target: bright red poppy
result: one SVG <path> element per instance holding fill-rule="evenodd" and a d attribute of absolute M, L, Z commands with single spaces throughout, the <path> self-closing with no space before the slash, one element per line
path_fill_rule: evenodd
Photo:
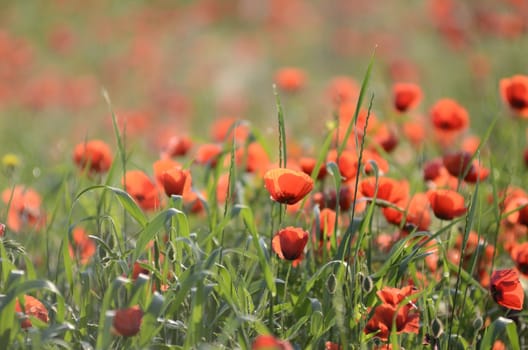
<path fill-rule="evenodd" d="M 519 279 L 518 272 L 514 269 L 504 269 L 502 270 L 494 270 L 491 276 L 491 285 L 490 283 L 491 294 L 494 300 L 500 305 L 513 310 L 522 310 L 524 298 L 524 291 Z"/>
<path fill-rule="evenodd" d="M 109 146 L 104 141 L 98 140 L 93 140 L 85 142 L 76 145 L 73 154 L 73 159 L 77 166 L 83 170 L 87 167 L 90 172 L 97 173 L 104 173 L 108 171 L 112 163 L 113 159 L 112 153 Z"/>
<path fill-rule="evenodd" d="M 192 180 L 191 175 L 189 170 L 185 170 L 178 167 L 167 170 L 163 173 L 161 177 L 161 181 L 165 192 L 167 196 L 178 195 L 182 195 L 185 191 L 190 191 L 191 185 Z"/>
<path fill-rule="evenodd" d="M 24 329 L 32 327 L 32 323 L 27 316 L 32 316 L 37 318 L 44 322 L 48 323 L 49 319 L 48 312 L 44 304 L 37 299 L 33 297 L 28 295 L 24 295 L 24 307 L 23 309 L 18 297 L 16 300 L 15 307 L 15 311 L 20 314 L 22 314 L 21 319 L 21 327 Z"/>
<path fill-rule="evenodd" d="M 7 189 L 2 192 L 2 200 L 6 205 L 9 204 L 9 209 L 7 219 L 7 225 L 13 232 L 18 232 L 25 227 L 31 227 L 35 229 L 39 229 L 45 224 L 46 216 L 41 208 L 42 200 L 41 196 L 33 189 L 18 185 L 13 190 Z"/>
<path fill-rule="evenodd" d="M 302 260 L 303 252 L 308 240 L 308 233 L 301 228 L 293 227 L 286 227 L 276 233 L 272 240 L 272 247 L 275 253 L 282 259 L 293 261 L 294 266 L 298 264 Z"/>
<path fill-rule="evenodd" d="M 196 163 L 203 165 L 207 165 L 211 167 L 215 167 L 222 152 L 222 146 L 215 144 L 204 144 L 199 147 L 196 152 L 195 159 Z"/>
<path fill-rule="evenodd" d="M 393 321 L 395 321 L 396 329 L 397 334 L 406 333 L 419 333 L 419 315 L 414 304 L 410 303 L 400 306 L 399 305 L 405 298 L 413 294 L 414 290 L 412 286 L 408 286 L 401 289 L 386 287 L 376 293 L 383 303 L 374 308 L 373 315 L 367 324 L 364 330 L 365 334 L 374 333 L 382 340 L 387 341 L 393 325 Z"/>
<path fill-rule="evenodd" d="M 125 184 L 125 189 L 136 201 L 143 210 L 153 210 L 159 207 L 160 201 L 156 186 L 144 172 L 137 170 L 126 171 L 125 177 L 122 179 L 122 183 Z"/>
<path fill-rule="evenodd" d="M 163 154 L 168 157 L 172 157 L 183 156 L 187 154 L 189 150 L 192 146 L 192 139 L 187 136 L 174 136 L 169 139 L 166 147 L 163 151 Z"/>
<path fill-rule="evenodd" d="M 435 216 L 442 220 L 451 220 L 455 218 L 464 215 L 468 209 L 464 205 L 464 197 L 457 192 L 452 190 L 444 189 L 439 189 L 437 190 L 432 190 L 427 193 L 431 207 Z"/>
<path fill-rule="evenodd" d="M 317 160 L 315 158 L 311 157 L 303 157 L 299 159 L 299 165 L 302 171 L 307 174 L 311 176 L 314 169 L 316 165 Z M 318 172 L 317 177 L 318 180 L 323 179 L 327 174 L 326 166 L 325 164 L 321 164 L 321 165 Z"/>
<path fill-rule="evenodd" d="M 501 79 L 500 84 L 500 93 L 503 100 L 515 113 L 524 118 L 528 118 L 528 76 L 522 75 L 514 75 L 513 77 Z"/>
<path fill-rule="evenodd" d="M 266 172 L 264 175 L 265 186 L 269 193 L 272 199 L 280 203 L 292 205 L 303 199 L 313 188 L 314 184 L 313 180 L 309 176 L 302 172 L 284 168 L 276 168 Z"/>
<path fill-rule="evenodd" d="M 393 85 L 393 96 L 394 106 L 398 112 L 405 112 L 412 109 L 418 105 L 422 98 L 422 91 L 419 85 L 412 83 L 397 83 Z"/>
<path fill-rule="evenodd" d="M 519 271 L 524 275 L 528 277 L 528 242 L 518 244 L 514 243 L 512 249 L 511 247 L 510 255 L 516 266 Z"/>
<path fill-rule="evenodd" d="M 252 350 L 293 350 L 293 346 L 287 341 L 280 340 L 270 335 L 258 335 L 254 340 L 252 344 Z"/>
<path fill-rule="evenodd" d="M 121 336 L 128 337 L 136 335 L 140 331 L 143 314 L 143 312 L 140 307 L 136 305 L 131 307 L 122 309 L 116 310 L 115 315 L 113 321 L 113 328 L 116 334 Z"/>

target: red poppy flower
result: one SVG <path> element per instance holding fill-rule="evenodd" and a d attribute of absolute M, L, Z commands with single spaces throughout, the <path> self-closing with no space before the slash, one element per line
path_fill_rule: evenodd
<path fill-rule="evenodd" d="M 405 298 L 413 293 L 413 287 L 409 286 L 402 289 L 392 288 L 386 287 L 376 293 L 384 303 L 377 306 L 374 310 L 374 314 L 368 322 L 364 330 L 365 334 L 374 333 L 382 340 L 388 340 L 389 334 L 392 330 L 393 320 L 395 320 L 397 334 L 406 333 L 419 333 L 419 313 L 415 311 L 415 306 L 411 303 L 399 307 L 398 304 Z"/>
<path fill-rule="evenodd" d="M 214 141 L 221 143 L 231 139 L 233 136 L 233 130 L 237 142 L 243 143 L 249 135 L 249 128 L 247 123 L 239 123 L 235 126 L 238 120 L 232 117 L 222 117 L 214 121 L 211 130 L 211 135 Z"/>
<path fill-rule="evenodd" d="M 167 196 L 178 195 L 182 195 L 185 191 L 190 191 L 191 183 L 192 179 L 189 170 L 185 170 L 178 168 L 173 168 L 166 171 L 162 174 L 161 181 L 165 192 Z"/>
<path fill-rule="evenodd" d="M 112 163 L 113 157 L 109 146 L 104 142 L 100 140 L 93 140 L 81 143 L 75 146 L 73 154 L 73 160 L 81 169 L 85 169 L 87 167 L 90 172 L 99 173 L 104 173 L 108 171 Z"/>
<path fill-rule="evenodd" d="M 218 159 L 222 152 L 222 146 L 215 144 L 204 144 L 198 148 L 195 158 L 196 163 L 203 165 L 208 165 L 211 167 L 215 167 L 218 161 Z"/>
<path fill-rule="evenodd" d="M 23 315 L 21 323 L 21 327 L 24 329 L 32 327 L 32 324 L 29 318 L 23 316 L 32 316 L 37 318 L 44 322 L 48 323 L 49 321 L 48 312 L 45 306 L 37 299 L 33 297 L 28 295 L 24 295 L 24 308 L 22 308 L 21 304 L 18 298 L 16 299 L 15 308 L 16 313 L 22 313 Z"/>
<path fill-rule="evenodd" d="M 241 147 L 236 151 L 235 156 L 236 164 L 240 165 L 243 164 L 245 165 L 245 171 L 251 173 L 255 173 L 262 174 L 269 166 L 270 161 L 267 153 L 260 143 L 256 142 L 252 142 L 246 147 Z"/>
<path fill-rule="evenodd" d="M 341 346 L 340 348 L 339 344 L 328 341 L 325 344 L 325 350 L 341 350 Z"/>
<path fill-rule="evenodd" d="M 292 93 L 299 91 L 306 83 L 306 76 L 303 70 L 296 68 L 290 67 L 286 67 L 280 69 L 276 72 L 274 80 L 277 85 L 281 90 Z"/>
<path fill-rule="evenodd" d="M 358 83 L 354 80 L 348 77 L 342 76 L 338 76 L 333 79 L 330 83 L 329 87 L 327 88 L 327 92 L 330 98 L 334 103 L 339 104 L 346 102 L 350 102 L 354 103 L 358 97 L 359 93 L 359 87 Z"/>
<path fill-rule="evenodd" d="M 434 104 L 430 111 L 430 113 L 434 127 L 440 131 L 447 132 L 459 132 L 465 130 L 469 124 L 469 116 L 466 110 L 454 100 L 450 99 L 441 99 Z"/>
<path fill-rule="evenodd" d="M 461 152 L 452 153 L 444 155 L 442 159 L 443 164 L 448 171 L 452 176 L 458 177 L 463 175 L 468 171 L 472 164 L 471 159 L 473 157 L 469 153 L 461 151 Z"/>
<path fill-rule="evenodd" d="M 329 208 L 323 208 L 319 214 L 319 232 L 324 236 L 325 232 L 327 237 L 331 237 L 334 233 L 336 220 L 336 212 Z M 323 236 L 319 238 L 322 239 L 325 237 Z"/>
<path fill-rule="evenodd" d="M 296 266 L 302 258 L 303 252 L 308 240 L 308 233 L 301 228 L 291 227 L 287 227 L 277 232 L 272 241 L 272 247 L 275 253 L 282 259 L 293 261 Z"/>
<path fill-rule="evenodd" d="M 299 161 L 299 165 L 302 171 L 307 174 L 311 176 L 314 169 L 317 161 L 315 158 L 309 157 L 302 157 Z M 323 179 L 327 174 L 326 165 L 322 164 L 319 169 L 319 171 L 317 177 L 318 180 Z"/>
<path fill-rule="evenodd" d="M 519 271 L 524 275 L 528 277 L 528 241 L 520 244 L 515 243 L 510 251 L 510 255 L 516 266 Z"/>
<path fill-rule="evenodd" d="M 464 215 L 468 209 L 464 205 L 464 197 L 457 192 L 451 190 L 443 189 L 437 190 L 432 190 L 427 193 L 431 207 L 435 216 L 442 220 L 451 220 L 456 217 Z"/>
<path fill-rule="evenodd" d="M 396 83 L 393 87 L 393 93 L 394 105 L 396 109 L 400 112 L 405 112 L 417 106 L 422 98 L 422 91 L 420 87 L 416 84 L 412 83 Z"/>
<path fill-rule="evenodd" d="M 150 270 L 147 269 L 141 266 L 141 263 L 146 264 L 148 264 L 149 263 L 145 260 L 140 260 L 142 261 L 138 261 L 134 262 L 133 268 L 132 271 L 131 279 L 135 281 L 139 276 L 141 274 L 148 275 L 146 276 L 150 275 Z"/>
<path fill-rule="evenodd" d="M 16 186 L 13 190 L 7 189 L 2 192 L 2 199 L 4 203 L 10 205 L 7 218 L 7 226 L 15 232 L 18 232 L 27 225 L 28 226 L 37 229 L 41 228 L 45 223 L 46 218 L 41 208 L 42 198 L 37 192 L 30 188 L 26 188 L 22 186 Z"/>
<path fill-rule="evenodd" d="M 264 176 L 265 187 L 270 194 L 272 199 L 280 203 L 287 204 L 295 204 L 305 197 L 313 188 L 314 184 L 312 179 L 307 175 L 305 173 L 284 168 L 276 168 L 266 172 Z"/>
<path fill-rule="evenodd" d="M 426 131 L 423 122 L 411 120 L 404 123 L 403 128 L 403 132 L 405 136 L 414 147 L 420 146 L 424 141 L 426 137 Z"/>
<path fill-rule="evenodd" d="M 69 245 L 69 253 L 72 258 L 76 257 L 80 259 L 80 263 L 84 265 L 87 264 L 96 251 L 96 245 L 94 241 L 90 239 L 88 235 L 84 229 L 77 227 L 72 232 L 72 244 Z"/>
<path fill-rule="evenodd" d="M 254 340 L 252 344 L 252 350 L 293 350 L 292 345 L 287 341 L 283 341 L 276 338 L 270 335 L 258 335 Z"/>
<path fill-rule="evenodd" d="M 158 160 L 153 163 L 153 169 L 157 184 L 161 187 L 163 186 L 163 174 L 168 170 L 175 168 L 181 168 L 181 167 L 180 163 L 169 158 L 165 158 Z"/>
<path fill-rule="evenodd" d="M 127 171 L 122 181 L 125 185 L 125 189 L 137 202 L 140 207 L 144 210 L 152 210 L 159 207 L 159 200 L 158 191 L 156 187 L 149 177 L 144 172 L 137 170 L 130 171 Z"/>
<path fill-rule="evenodd" d="M 187 136 L 174 136 L 169 139 L 167 146 L 162 153 L 168 157 L 183 156 L 187 154 L 189 150 L 192 146 L 192 140 Z"/>
<path fill-rule="evenodd" d="M 491 283 L 490 288 L 493 299 L 500 305 L 513 310 L 522 310 L 524 298 L 524 291 L 519 279 L 518 272 L 514 269 L 494 270 L 491 276 Z"/>
<path fill-rule="evenodd" d="M 501 79 L 500 84 L 500 91 L 502 99 L 504 100 L 515 113 L 524 118 L 528 118 L 528 76 L 522 75 L 516 75 L 510 78 Z"/>
<path fill-rule="evenodd" d="M 136 335 L 140 330 L 143 314 L 143 312 L 138 305 L 127 308 L 116 310 L 115 315 L 113 321 L 113 328 L 116 334 L 121 336 L 128 337 Z"/>
<path fill-rule="evenodd" d="M 375 144 L 382 148 L 385 152 L 390 153 L 398 146 L 399 140 L 396 132 L 393 127 L 385 123 L 381 123 L 376 129 L 376 131 L 373 137 L 373 142 L 374 144 L 371 148 L 375 150 L 376 149 Z"/>

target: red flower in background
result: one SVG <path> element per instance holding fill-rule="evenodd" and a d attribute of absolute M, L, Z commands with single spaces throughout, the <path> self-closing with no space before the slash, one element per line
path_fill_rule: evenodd
<path fill-rule="evenodd" d="M 357 98 L 358 98 L 360 89 L 358 83 L 354 80 L 348 77 L 343 76 L 339 76 L 332 79 L 327 89 L 327 93 L 332 101 L 337 104 L 341 104 L 346 102 L 350 102 L 355 103 Z"/>
<path fill-rule="evenodd" d="M 451 220 L 455 218 L 464 215 L 468 209 L 464 205 L 464 197 L 457 192 L 451 190 L 443 189 L 437 190 L 432 190 L 427 193 L 431 207 L 435 216 L 442 220 Z"/>
<path fill-rule="evenodd" d="M 298 68 L 290 67 L 286 67 L 278 70 L 275 75 L 274 80 L 278 87 L 283 91 L 293 93 L 298 91 L 303 88 L 306 82 L 306 75 L 304 71 Z"/>
<path fill-rule="evenodd" d="M 302 171 L 307 174 L 311 176 L 313 172 L 316 165 L 317 160 L 315 158 L 309 157 L 303 157 L 299 159 L 299 165 Z M 325 164 L 321 164 L 321 165 L 318 172 L 317 177 L 318 180 L 323 179 L 327 174 L 326 166 Z"/>
<path fill-rule="evenodd" d="M 422 98 L 422 92 L 421 88 L 417 84 L 411 83 L 397 83 L 393 85 L 393 94 L 394 106 L 398 112 L 405 112 L 416 107 L 420 102 Z"/>
<path fill-rule="evenodd" d="M 515 269 L 494 270 L 491 276 L 491 283 L 490 288 L 493 299 L 500 305 L 513 310 L 522 310 L 524 298 L 524 291 L 520 282 L 518 274 Z"/>
<path fill-rule="evenodd" d="M 13 190 L 7 189 L 2 192 L 2 199 L 5 204 L 9 204 L 9 209 L 7 219 L 7 226 L 15 232 L 19 232 L 26 225 L 35 229 L 41 228 L 45 223 L 46 218 L 41 208 L 42 198 L 37 192 L 30 188 L 26 188 L 22 186 L 18 185 Z"/>
<path fill-rule="evenodd" d="M 73 160 L 82 171 L 87 167 L 90 172 L 99 173 L 104 173 L 108 171 L 112 163 L 113 159 L 112 153 L 109 146 L 104 141 L 98 140 L 92 140 L 76 145 L 73 154 Z"/>
<path fill-rule="evenodd" d="M 528 118 L 528 76 L 522 75 L 515 75 L 514 77 L 501 79 L 500 84 L 500 93 L 503 100 L 515 113 L 524 118 Z"/>
<path fill-rule="evenodd" d="M 519 271 L 524 275 L 528 277 L 528 241 L 520 244 L 514 243 L 512 249 L 511 247 L 510 255 L 516 266 Z"/>
<path fill-rule="evenodd" d="M 185 156 L 188 152 L 192 145 L 192 141 L 190 137 L 186 136 L 174 136 L 169 139 L 165 149 L 163 150 L 162 154 L 168 157 Z"/>
<path fill-rule="evenodd" d="M 80 259 L 80 263 L 84 265 L 88 263 L 96 251 L 96 245 L 94 241 L 90 239 L 88 235 L 84 229 L 77 227 L 72 232 L 72 244 L 69 245 L 69 253 L 72 258 L 76 257 Z"/>
<path fill-rule="evenodd" d="M 136 335 L 140 330 L 143 314 L 143 312 L 138 305 L 122 309 L 116 310 L 112 325 L 114 330 L 116 334 L 121 336 L 128 337 Z"/>
<path fill-rule="evenodd" d="M 200 146 L 197 150 L 195 158 L 196 163 L 203 165 L 208 165 L 211 167 L 215 167 L 222 152 L 222 146 L 215 144 L 205 144 Z"/>
<path fill-rule="evenodd" d="M 291 227 L 287 227 L 277 232 L 272 241 L 272 247 L 275 253 L 282 259 L 293 261 L 293 265 L 295 266 L 302 260 L 303 252 L 308 240 L 308 233 L 301 228 Z"/>
<path fill-rule="evenodd" d="M 264 178 L 265 186 L 273 200 L 283 204 L 295 204 L 301 200 L 312 190 L 314 185 L 313 181 L 309 176 L 302 172 L 284 168 L 275 168 L 265 173 Z"/>
<path fill-rule="evenodd" d="M 158 191 L 155 185 L 151 180 L 144 172 L 137 170 L 133 170 L 131 171 L 127 171 L 122 181 L 125 186 L 126 192 L 132 196 L 143 210 L 153 210 L 159 207 L 160 203 Z"/>
<path fill-rule="evenodd" d="M 20 313 L 24 316 L 22 316 L 21 327 L 24 329 L 32 327 L 32 323 L 27 316 L 32 316 L 37 318 L 44 322 L 48 323 L 49 319 L 48 312 L 45 306 L 37 299 L 33 297 L 28 295 L 24 295 L 24 309 L 22 306 L 18 298 L 16 299 L 15 308 L 15 312 Z"/>
<path fill-rule="evenodd" d="M 434 127 L 440 131 L 447 132 L 459 132 L 465 130 L 469 124 L 469 116 L 466 110 L 454 100 L 450 99 L 441 99 L 434 104 L 430 111 L 430 115 Z"/>

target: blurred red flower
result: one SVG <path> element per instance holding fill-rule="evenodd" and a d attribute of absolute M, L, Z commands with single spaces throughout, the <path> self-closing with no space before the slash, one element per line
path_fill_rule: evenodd
<path fill-rule="evenodd" d="M 77 226 L 72 232 L 72 244 L 69 245 L 69 251 L 70 257 L 74 258 L 78 258 L 83 265 L 87 264 L 92 257 L 96 251 L 96 246 L 95 242 L 91 239 L 89 237 L 85 230 Z"/>
<path fill-rule="evenodd" d="M 430 111 L 430 114 L 434 127 L 440 131 L 447 132 L 459 132 L 465 130 L 469 124 L 469 116 L 465 108 L 464 108 L 454 100 L 450 99 L 441 99 L 434 104 Z"/>
<path fill-rule="evenodd" d="M 22 314 L 21 327 L 24 329 L 32 327 L 32 323 L 27 316 L 32 316 L 37 318 L 44 322 L 48 323 L 49 319 L 48 312 L 45 306 L 37 299 L 33 297 L 28 295 L 24 295 L 24 309 L 22 306 L 18 298 L 16 299 L 15 308 L 15 312 Z"/>
<path fill-rule="evenodd" d="M 458 192 L 446 189 L 440 189 L 436 190 L 430 190 L 427 194 L 433 212 L 436 217 L 442 220 L 451 220 L 466 213 L 467 209 L 464 205 L 464 197 L 458 193 Z"/>
<path fill-rule="evenodd" d="M 109 146 L 104 141 L 98 140 L 93 140 L 85 142 L 76 145 L 73 154 L 73 160 L 81 170 L 88 168 L 89 171 L 95 173 L 104 173 L 108 171 L 112 163 L 113 159 L 112 153 Z"/>
<path fill-rule="evenodd" d="M 500 80 L 500 93 L 503 100 L 515 113 L 524 118 L 528 118 L 528 76 L 522 75 L 515 75 L 510 78 L 505 78 Z"/>
<path fill-rule="evenodd" d="M 121 180 L 125 187 L 126 192 L 132 196 L 143 210 L 153 210 L 159 208 L 160 202 L 157 189 L 155 185 L 151 180 L 144 172 L 137 170 L 126 171 L 125 177 Z"/>
<path fill-rule="evenodd" d="M 254 340 L 252 344 L 252 350 L 293 350 L 293 346 L 287 341 L 283 341 L 276 338 L 270 335 L 258 335 Z"/>
<path fill-rule="evenodd" d="M 113 329 L 117 335 L 128 337 L 136 335 L 140 330 L 143 314 L 143 312 L 138 305 L 122 309 L 116 310 L 115 315 L 113 321 Z"/>
<path fill-rule="evenodd" d="M 298 91 L 303 88 L 306 82 L 306 75 L 304 71 L 298 68 L 290 67 L 285 67 L 278 70 L 275 74 L 274 80 L 278 87 L 283 91 L 293 93 Z"/>
<path fill-rule="evenodd" d="M 422 91 L 419 85 L 412 83 L 397 83 L 393 85 L 393 94 L 394 106 L 396 110 L 402 113 L 414 108 L 419 104 L 422 98 Z"/>

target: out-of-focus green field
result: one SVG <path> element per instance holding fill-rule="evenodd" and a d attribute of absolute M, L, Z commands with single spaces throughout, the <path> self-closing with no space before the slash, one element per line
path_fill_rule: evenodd
<path fill-rule="evenodd" d="M 500 80 L 528 73 L 528 3 L 524 0 L 458 1 L 454 0 L 334 1 L 271 0 L 123 1 L 4 1 L 0 2 L 0 191 L 0 222 L 5 224 L 0 250 L 0 343 L 9 348 L 92 349 L 127 348 L 274 349 L 436 349 L 521 349 L 528 346 L 527 315 L 523 302 L 528 268 L 527 209 L 527 116 L 521 116 L 519 104 L 528 103 L 528 83 L 516 91 L 522 102 L 501 98 Z M 316 183 L 297 205 L 279 201 L 264 180 L 268 170 L 280 167 L 306 172 Z M 469 123 L 450 134 L 432 121 L 433 106 L 444 97 L 455 100 L 469 114 Z M 394 83 L 416 83 L 423 95 L 417 106 L 401 113 L 394 107 Z M 447 189 L 463 196 L 465 210 L 447 221 L 437 210 L 455 211 L 453 198 L 433 200 L 431 192 Z M 272 241 L 287 226 L 303 229 L 306 247 L 291 237 L 281 238 L 282 254 Z M 171 197 L 166 183 L 181 169 L 188 171 L 186 188 Z M 323 179 L 302 168 L 306 156 L 329 172 Z M 298 174 L 292 181 L 273 179 L 284 195 L 304 181 Z M 110 149 L 83 153 L 90 140 L 102 140 Z M 492 271 L 512 268 L 520 277 L 496 279 Z M 285 84 L 279 73 L 286 66 L 300 71 Z M 28 306 L 32 296 L 42 302 L 40 315 Z M 191 143 L 176 155 L 175 143 L 185 137 Z M 337 86 L 336 80 L 345 76 L 352 86 Z M 290 262 L 291 249 L 299 253 L 299 264 Z M 203 158 L 206 146 L 219 152 Z M 385 298 L 396 293 L 400 290 L 393 306 Z M 145 178 L 136 178 L 126 171 L 144 172 Z M 383 306 L 395 312 L 380 316 Z M 472 170 L 479 181 L 467 180 Z"/>

